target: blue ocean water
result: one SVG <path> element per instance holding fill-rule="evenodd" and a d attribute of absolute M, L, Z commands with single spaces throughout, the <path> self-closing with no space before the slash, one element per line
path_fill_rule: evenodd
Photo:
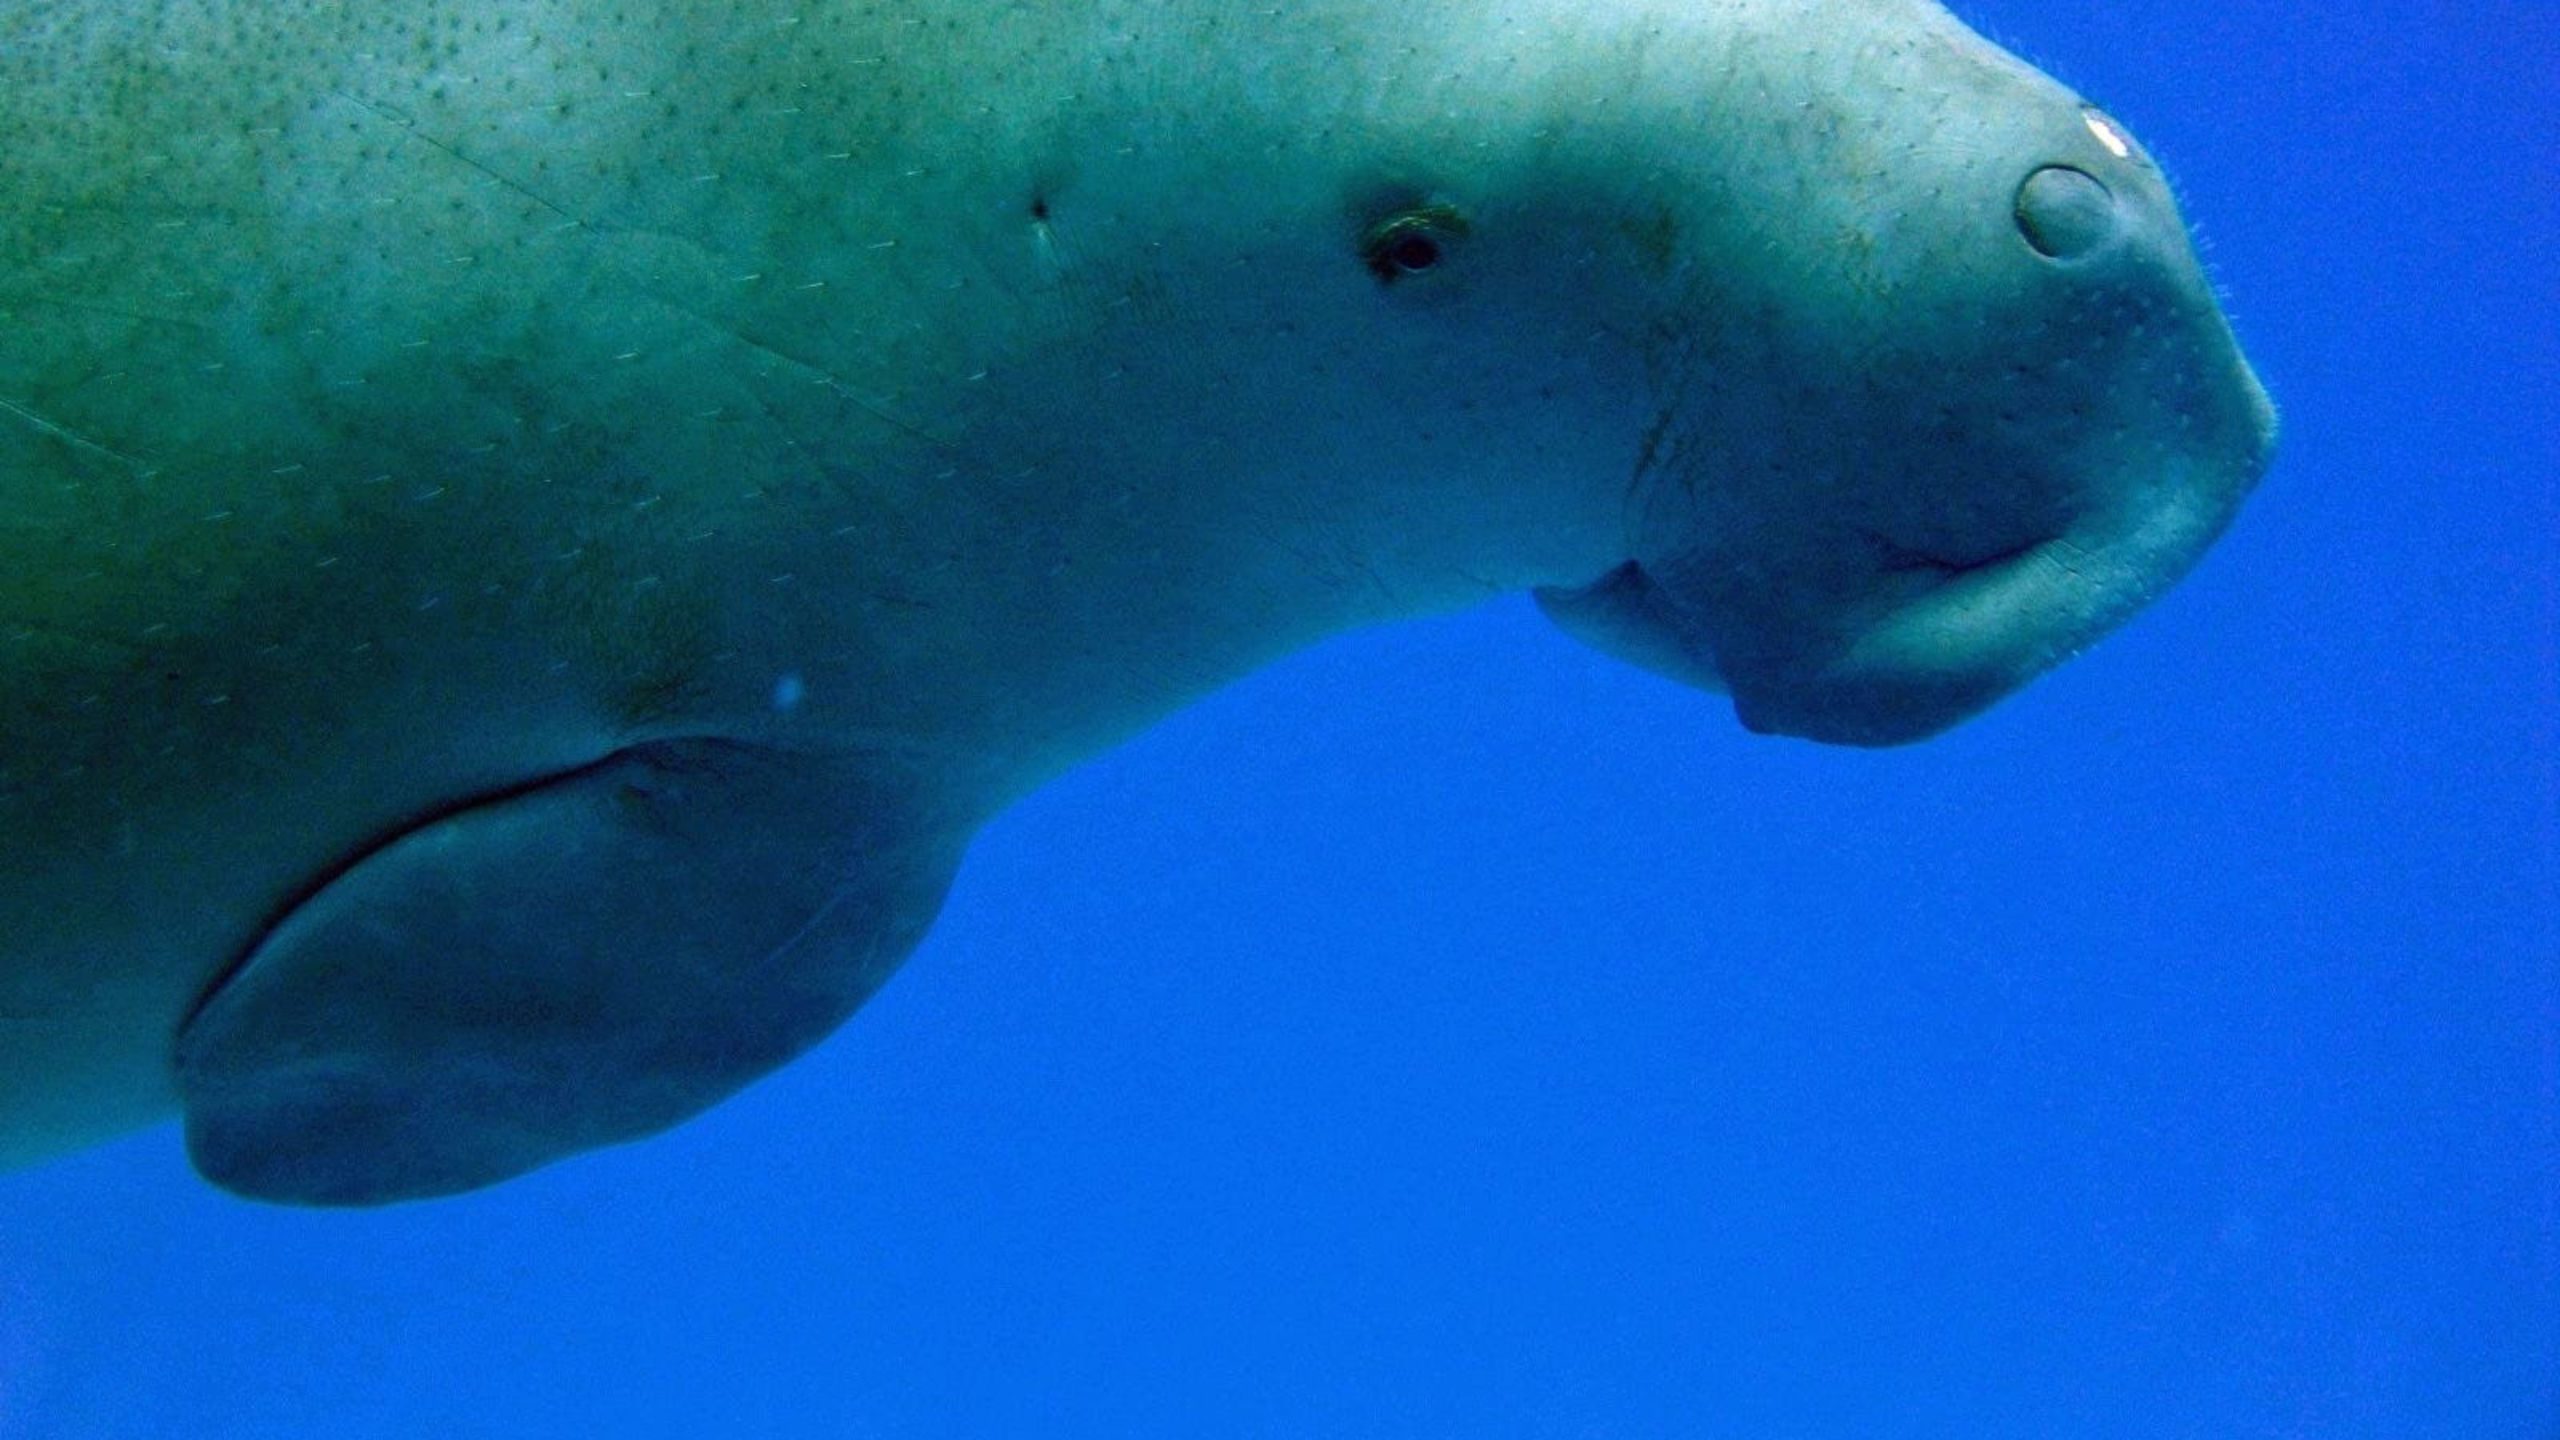
<path fill-rule="evenodd" d="M 164 1130 L 0 1181 L 0 1436 L 8 1440 L 590 1436 L 2045 1437 L 2560 1438 L 2560 164 L 2560 10 L 2546 0 L 2169 0 L 2109 6 L 1970 0 L 1965 15 L 2123 116 L 2173 170 L 2288 429 L 2278 469 L 2204 569 L 2128 630 L 1983 719 L 1925 747 L 1873 755 L 1746 737 L 1721 706 L 1577 649 L 1522 603 L 1334 642 L 1230 690 L 1037 796 L 985 835 L 935 935 L 882 997 L 825 1050 L 679 1133 L 458 1201 L 353 1215 L 254 1208 L 205 1188 Z"/>

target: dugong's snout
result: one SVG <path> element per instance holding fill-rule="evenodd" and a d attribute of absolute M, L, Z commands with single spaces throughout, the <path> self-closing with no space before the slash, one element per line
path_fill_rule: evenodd
<path fill-rule="evenodd" d="M 1648 667 L 1730 694 L 1738 720 L 1752 731 L 1867 747 L 1923 740 L 1975 715 L 2111 631 L 2189 572 L 2232 520 L 2270 461 L 2277 429 L 2274 407 L 2234 347 L 2216 361 L 2218 374 L 2132 406 L 2147 413 L 2094 426 L 2086 443 L 2053 456 L 2050 476 L 1986 485 L 1982 472 L 1879 466 L 1880 484 L 1898 493 L 1958 496 L 1945 511 L 1957 524 L 1823 526 L 1825 556 L 1798 551 L 1766 564 L 1718 545 L 1631 564 L 1587 591 L 1542 593 L 1547 611 L 1569 630 Z M 1982 506 L 1967 496 L 2070 495 L 2067 505 Z"/>
<path fill-rule="evenodd" d="M 1958 566 L 1922 561 L 1915 592 L 1845 631 L 1795 647 L 1743 658 L 1745 647 L 1729 646 L 1719 677 L 1731 693 L 1737 718 L 1750 730 L 1842 744 L 1890 746 L 1930 737 L 1980 712 L 2103 636 L 2181 577 L 2229 522 L 2231 506 L 2203 501 L 2159 504 L 2117 526 L 2076 530 L 1987 560 Z M 2221 489 L 2221 482 L 2196 487 L 2207 494 Z"/>
<path fill-rule="evenodd" d="M 2057 283 L 2009 308 L 2017 349 L 1997 362 L 1976 353 L 1950 357 L 1950 384 L 1928 392 L 1933 418 L 1871 444 L 1864 482 L 1892 496 L 1869 512 L 1865 574 L 1810 565 L 1799 577 L 1777 571 L 1775 592 L 1739 598 L 1728 582 L 1711 582 L 1703 639 L 1746 727 L 1836 743 L 1885 746 L 1929 737 L 1977 713 L 2101 638 L 2188 573 L 2231 522 L 2271 461 L 2278 429 L 2275 408 L 2239 348 L 2156 175 L 2108 186 L 2077 167 L 2038 167 L 2016 191 L 2016 230 Z M 2111 151 L 2127 144 L 2106 118 L 2088 111 L 2087 128 Z M 1950 397 L 1970 384 L 1988 403 Z"/>
<path fill-rule="evenodd" d="M 1595 585 L 1539 592 L 1546 612 L 1579 639 L 1673 677 L 1728 693 L 1747 728 L 1837 743 L 1886 746 L 1924 738 L 1972 716 L 2104 635 L 2187 573 L 2228 525 L 2270 462 L 2277 429 L 2274 408 L 2240 351 L 2158 171 L 2114 121 L 2042 80 L 2003 71 L 1994 79 L 2028 116 L 2001 144 L 1967 145 L 1965 164 L 1926 183 L 1956 199 L 1899 252 L 1869 245 L 1851 264 L 1819 259 L 1792 274 L 1788 332 L 1749 340 L 1778 385 L 1738 407 L 1739 420 L 1703 419 L 1686 468 L 1652 491 L 1644 549 Z M 1870 194 L 1819 224 L 1893 234 L 1872 218 L 1907 199 Z"/>

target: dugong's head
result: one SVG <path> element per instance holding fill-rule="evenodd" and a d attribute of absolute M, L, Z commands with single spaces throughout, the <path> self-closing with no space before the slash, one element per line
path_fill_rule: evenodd
<path fill-rule="evenodd" d="M 1276 236 L 1313 208 L 1322 256 L 1259 255 L 1249 263 L 1276 279 L 1268 309 L 1224 324 L 1307 344 L 1289 384 L 1319 372 L 1338 387 L 1323 413 L 1352 419 L 1332 458 L 1366 466 L 1360 481 L 1415 507 L 1442 473 L 1463 497 L 1423 525 L 1517 525 L 1522 487 L 1572 491 L 1607 515 L 1608 535 L 1586 547 L 1557 519 L 1532 584 L 1551 617 L 1597 647 L 1729 695 L 1749 727 L 1860 745 L 1914 740 L 1963 719 L 2094 640 L 2191 568 L 2260 476 L 2274 439 L 2274 412 L 2237 349 L 2160 171 L 2121 123 L 1962 26 L 1930 0 L 1609 0 L 1500 9 L 1419 4 L 1397 42 L 1265 60 L 1249 83 L 1274 90 L 1307 83 L 1288 66 L 1336 67 L 1354 86 L 1341 111 L 1254 140 L 1263 155 L 1319 155 L 1351 176 L 1320 196 L 1296 194 L 1250 164 L 1223 205 L 1251 212 Z"/>
<path fill-rule="evenodd" d="M 2159 170 L 2122 124 L 1923 5 L 1877 4 L 1909 29 L 1889 43 L 1854 26 L 1794 96 L 1779 93 L 1745 164 L 1708 162 L 1700 190 L 1664 212 L 1680 288 L 1655 351 L 1660 418 L 1635 467 L 1631 558 L 1590 586 L 1541 590 L 1548 614 L 1599 647 L 1730 694 L 1749 727 L 1863 745 L 1918 739 L 1972 714 L 2102 634 L 2185 572 L 2222 530 L 2267 463 L 2275 414 L 2236 346 Z"/>

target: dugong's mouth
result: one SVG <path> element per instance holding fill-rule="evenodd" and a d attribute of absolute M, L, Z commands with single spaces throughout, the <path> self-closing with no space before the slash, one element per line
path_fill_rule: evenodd
<path fill-rule="evenodd" d="M 1833 633 L 1717 647 L 1717 668 L 1743 725 L 1753 730 L 1844 744 L 1881 747 L 1926 738 L 1970 717 L 2094 643 L 2183 577 L 2229 524 L 2273 446 L 2273 414 L 2267 410 L 2264 438 L 2237 471 L 2199 483 L 2175 475 L 2149 490 L 2138 508 L 2086 518 L 2070 532 L 1974 560 L 1934 565 L 1930 583 Z"/>
<path fill-rule="evenodd" d="M 1927 738 L 1979 712 L 2080 649 L 2167 584 L 2167 577 L 2140 577 L 2065 537 L 2025 545 L 1991 558 L 1946 566 L 1928 589 L 1828 647 L 1799 649 L 1793 658 L 1812 663 L 1728 663 L 1720 666 L 1740 721 L 1751 730 L 1842 744 L 1883 747 Z"/>
<path fill-rule="evenodd" d="M 1819 554 L 1856 550 L 1872 558 L 1868 568 L 1818 574 L 1733 566 L 1710 550 L 1670 555 L 1661 570 L 1632 560 L 1589 586 L 1537 592 L 1548 616 L 1584 642 L 1679 681 L 1730 694 L 1738 719 L 1750 730 L 1840 744 L 1881 747 L 1924 739 L 1972 716 L 2099 639 L 2186 574 L 2231 521 L 2271 456 L 2277 422 L 2264 393 L 2249 376 L 2237 392 L 2246 400 L 2247 440 L 2222 455 L 2156 458 L 2136 485 L 2054 487 L 2066 493 L 2113 495 L 2042 538 L 1954 556 L 1868 533 L 1806 548 Z"/>

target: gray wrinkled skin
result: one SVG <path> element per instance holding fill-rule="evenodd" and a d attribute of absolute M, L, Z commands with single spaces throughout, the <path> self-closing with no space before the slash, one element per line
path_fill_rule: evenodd
<path fill-rule="evenodd" d="M 66 1 L 0 16 L 0 1124 L 0 1161 L 26 1161 L 182 1110 L 198 1165 L 245 1194 L 343 1204 L 451 1192 L 672 1124 L 787 1059 L 856 1007 L 924 930 L 969 832 L 1006 801 L 1213 686 L 1333 631 L 1528 588 L 1576 635 L 1724 692 L 1750 727 L 1856 744 L 1908 741 L 1962 719 L 2093 640 L 2182 574 L 2227 522 L 2266 462 L 2274 421 L 2200 275 L 2163 180 L 2119 126 L 1920 0 L 1347 0 L 1248 8 L 1196 0 L 699 5 L 662 0 Z"/>

